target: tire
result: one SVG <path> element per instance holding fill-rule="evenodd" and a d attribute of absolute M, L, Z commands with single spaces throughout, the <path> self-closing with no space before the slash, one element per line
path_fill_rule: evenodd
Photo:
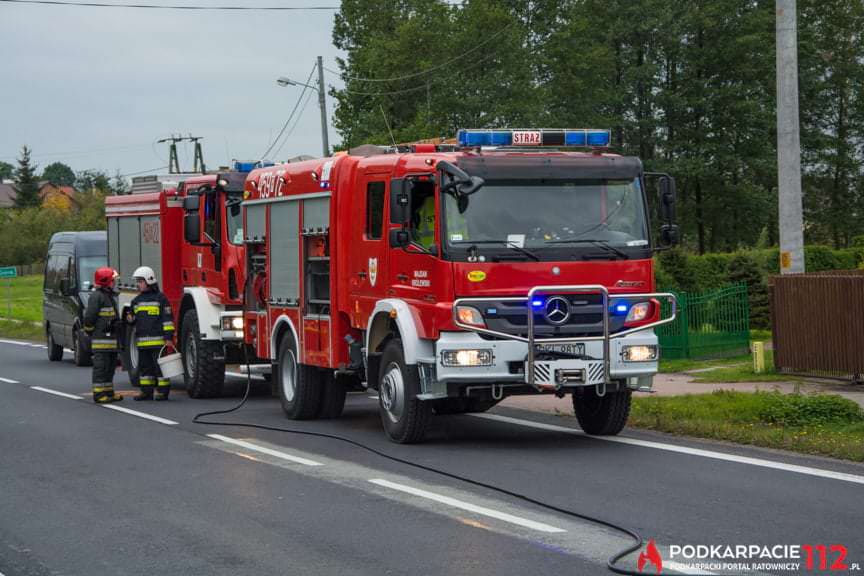
<path fill-rule="evenodd" d="M 128 374 L 130 384 L 134 387 L 139 387 L 138 362 L 137 349 L 135 345 L 135 339 L 136 333 L 134 325 L 126 325 L 126 333 L 125 342 L 120 355 L 123 368 Z"/>
<path fill-rule="evenodd" d="M 225 376 L 225 369 L 224 352 L 221 342 L 201 339 L 200 328 L 195 309 L 190 309 L 184 315 L 182 324 L 181 339 L 182 356 L 184 371 L 184 382 L 189 396 L 193 398 L 211 398 L 221 396 L 224 388 Z"/>
<path fill-rule="evenodd" d="M 319 372 L 316 368 L 298 363 L 296 349 L 291 336 L 287 336 L 282 339 L 279 347 L 278 360 L 278 370 L 275 375 L 281 404 L 287 418 L 295 420 L 315 419 L 319 412 L 321 394 Z"/>
<path fill-rule="evenodd" d="M 335 419 L 341 416 L 344 409 L 347 392 L 347 386 L 343 379 L 331 374 L 325 373 L 321 379 L 321 394 L 318 417 L 324 419 Z"/>
<path fill-rule="evenodd" d="M 73 336 L 72 340 L 73 346 L 73 357 L 75 365 L 79 367 L 92 366 L 92 356 L 90 348 L 87 343 L 87 337 L 82 338 L 79 330 L 77 327 L 73 329 Z"/>
<path fill-rule="evenodd" d="M 49 325 L 46 331 L 46 340 L 48 357 L 50 361 L 55 362 L 63 360 L 63 347 L 55 343 L 51 330 Z"/>
<path fill-rule="evenodd" d="M 631 390 L 625 390 L 607 393 L 603 398 L 596 395 L 596 391 L 593 389 L 578 397 L 574 394 L 573 399 L 574 412 L 581 428 L 589 435 L 617 435 L 624 427 L 628 419 L 631 403 Z"/>
<path fill-rule="evenodd" d="M 379 377 L 379 409 L 385 433 L 391 441 L 402 444 L 415 443 L 422 441 L 430 422 L 432 408 L 430 403 L 419 400 L 417 396 L 420 392 L 420 381 L 418 367 L 406 365 L 401 340 L 393 339 L 388 342 L 382 355 Z"/>

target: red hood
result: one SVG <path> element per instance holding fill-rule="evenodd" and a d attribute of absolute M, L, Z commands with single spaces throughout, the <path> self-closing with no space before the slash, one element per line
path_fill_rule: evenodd
<path fill-rule="evenodd" d="M 560 262 L 453 263 L 455 297 L 504 296 L 524 296 L 534 286 L 547 285 L 599 284 L 607 287 L 612 292 L 650 292 L 654 290 L 653 263 L 651 259 L 635 260 Z"/>

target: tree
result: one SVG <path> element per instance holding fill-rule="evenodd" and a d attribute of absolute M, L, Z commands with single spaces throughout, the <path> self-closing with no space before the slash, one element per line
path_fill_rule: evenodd
<path fill-rule="evenodd" d="M 6 162 L 0 161 L 0 182 L 7 179 L 12 179 L 14 172 L 14 166 Z"/>
<path fill-rule="evenodd" d="M 17 208 L 38 207 L 40 203 L 38 181 L 35 174 L 36 165 L 31 165 L 31 150 L 25 145 L 22 149 L 21 157 L 19 158 L 18 167 L 15 173 L 16 190 L 17 192 L 15 203 Z"/>
<path fill-rule="evenodd" d="M 97 190 L 107 192 L 111 190 L 111 186 L 110 177 L 104 172 L 97 170 L 83 170 L 78 173 L 75 182 L 75 187 L 78 191 L 85 192 L 93 190 Z"/>
<path fill-rule="evenodd" d="M 42 174 L 42 180 L 46 180 L 58 186 L 74 186 L 76 181 L 76 176 L 73 170 L 66 164 L 59 162 L 55 162 L 45 167 Z"/>

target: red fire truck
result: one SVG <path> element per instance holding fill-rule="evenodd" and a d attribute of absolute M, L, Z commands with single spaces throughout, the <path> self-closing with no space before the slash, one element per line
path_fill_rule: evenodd
<path fill-rule="evenodd" d="M 234 170 L 188 177 L 179 182 L 156 176 L 134 179 L 132 194 L 108 198 L 105 203 L 108 226 L 109 265 L 119 271 L 120 305 L 127 306 L 135 294 L 135 282 L 131 275 L 138 266 L 146 265 L 154 269 L 162 290 L 170 301 L 175 316 L 178 344 L 184 358 L 184 378 L 189 395 L 196 398 L 220 396 L 224 383 L 226 362 L 242 362 L 243 322 L 241 313 L 245 268 L 241 207 L 244 183 L 248 173 L 255 164 L 236 163 Z M 137 362 L 135 346 L 124 346 L 123 362 L 133 383 L 137 384 Z M 128 342 L 134 342 L 134 333 L 125 335 Z"/>
<path fill-rule="evenodd" d="M 456 145 L 364 146 L 338 156 L 253 170 L 246 181 L 243 205 L 246 270 L 245 340 L 259 357 L 271 362 L 283 409 L 289 418 L 337 417 L 341 414 L 347 389 L 361 386 L 378 391 L 380 415 L 387 436 L 398 443 L 421 441 L 433 414 L 485 411 L 510 394 L 570 394 L 580 425 L 589 434 L 617 434 L 626 423 L 632 390 L 649 390 L 657 369 L 658 347 L 653 328 L 674 319 L 675 296 L 655 292 L 651 254 L 676 242 L 674 179 L 664 174 L 645 174 L 640 159 L 607 153 L 608 130 L 462 130 Z M 646 176 L 658 192 L 662 226 L 651 226 Z"/>

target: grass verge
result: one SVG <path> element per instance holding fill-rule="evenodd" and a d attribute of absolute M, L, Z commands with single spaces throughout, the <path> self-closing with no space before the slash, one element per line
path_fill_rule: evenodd
<path fill-rule="evenodd" d="M 43 329 L 40 325 L 36 325 L 29 323 L 10 322 L 0 318 L 0 337 L 40 342 L 44 342 L 45 336 Z"/>
<path fill-rule="evenodd" d="M 663 397 L 634 398 L 629 422 L 631 426 L 690 436 L 722 440 L 856 461 L 864 463 L 864 411 L 854 402 L 836 395 L 823 394 L 805 395 L 760 392 L 750 393 L 730 391 L 718 391 L 711 394 Z"/>
<path fill-rule="evenodd" d="M 11 299 L 11 317 L 20 320 L 41 322 L 43 318 L 42 293 L 43 278 L 40 274 L 11 278 L 11 291 L 7 286 L 8 279 L 0 279 L 0 318 L 8 318 L 9 307 L 8 303 Z"/>

